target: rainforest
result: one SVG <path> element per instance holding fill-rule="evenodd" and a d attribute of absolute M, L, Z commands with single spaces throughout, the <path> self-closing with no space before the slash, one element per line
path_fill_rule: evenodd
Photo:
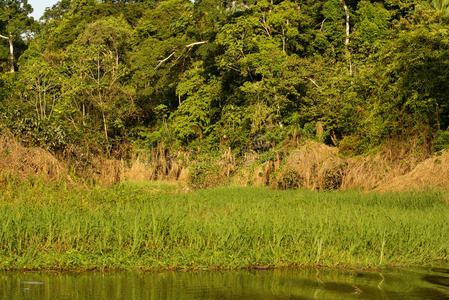
<path fill-rule="evenodd" d="M 0 4 L 0 124 L 2 132 L 25 146 L 43 149 L 69 165 L 73 175 L 92 177 L 99 172 L 99 164 L 92 166 L 96 159 L 121 161 L 127 163 L 138 160 L 148 166 L 153 156 L 164 157 L 170 170 L 175 164 L 190 168 L 190 177 L 212 170 L 224 156 L 235 162 L 228 173 L 233 173 L 236 165 L 252 156 L 258 162 L 283 162 L 292 149 L 311 141 L 337 149 L 340 156 L 351 157 L 393 151 L 410 170 L 418 163 L 449 146 L 449 85 L 449 19 L 446 1 L 395 0 L 261 1 L 121 1 L 63 0 L 47 9 L 39 21 L 30 18 L 32 7 L 24 0 L 7 0 Z M 150 178 L 164 177 L 171 171 L 158 164 Z M 294 178 L 305 177 L 290 170 L 283 174 Z"/>

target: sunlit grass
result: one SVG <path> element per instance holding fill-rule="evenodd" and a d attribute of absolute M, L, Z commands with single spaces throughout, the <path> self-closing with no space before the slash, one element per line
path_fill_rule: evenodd
<path fill-rule="evenodd" d="M 0 189 L 0 269 L 40 268 L 85 269 L 95 268 L 152 269 L 183 268 L 236 268 L 254 266 L 284 267 L 289 266 L 372 267 L 391 265 L 420 265 L 447 258 L 449 251 L 449 207 L 440 191 L 429 191 L 420 193 L 364 194 L 348 192 L 275 191 L 262 187 L 227 187 L 181 194 L 178 187 L 166 184 L 123 184 L 107 189 L 84 189 L 69 187 L 63 184 L 46 184 L 35 180 L 24 183 L 4 184 Z"/>

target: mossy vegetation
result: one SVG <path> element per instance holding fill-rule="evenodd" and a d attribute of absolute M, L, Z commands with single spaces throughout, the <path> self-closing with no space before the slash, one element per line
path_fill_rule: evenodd
<path fill-rule="evenodd" d="M 378 194 L 374 193 L 364 194 L 353 191 L 344 192 L 276 191 L 263 187 L 226 187 L 190 192 L 177 185 L 156 183 L 146 184 L 124 183 L 108 189 L 71 187 L 65 184 L 45 184 L 35 179 L 20 183 L 4 177 L 0 190 L 0 269 L 65 269 L 76 270 L 99 269 L 158 269 L 190 268 L 195 269 L 212 268 L 283 267 L 312 266 L 369 268 L 391 265 L 424 265 L 447 259 L 449 251 L 449 209 L 445 193 L 438 191 Z"/>

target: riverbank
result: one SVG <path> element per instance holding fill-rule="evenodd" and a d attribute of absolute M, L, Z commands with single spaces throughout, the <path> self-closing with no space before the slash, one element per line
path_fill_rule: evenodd
<path fill-rule="evenodd" d="M 100 185 L 104 187 L 129 181 L 134 182 L 168 181 L 186 185 L 194 189 L 203 189 L 226 185 L 239 186 L 268 186 L 274 189 L 340 190 L 354 190 L 383 192 L 392 191 L 423 190 L 430 187 L 444 189 L 449 188 L 449 150 L 443 150 L 433 153 L 418 145 L 416 139 L 402 140 L 392 140 L 368 154 L 357 156 L 345 156 L 342 149 L 302 137 L 296 137 L 285 141 L 284 145 L 271 148 L 263 152 L 248 151 L 241 154 L 230 148 L 209 152 L 180 150 L 168 145 L 160 144 L 150 149 L 125 152 L 117 157 L 103 153 L 91 153 L 87 149 L 69 150 L 62 153 L 53 153 L 38 147 L 25 147 L 20 143 L 7 131 L 2 131 L 0 126 L 0 176 L 10 176 L 22 179 L 39 176 L 49 182 L 70 182 L 76 185 Z"/>
<path fill-rule="evenodd" d="M 410 192 L 379 194 L 374 193 L 364 194 L 352 191 L 336 192 L 276 191 L 263 187 L 225 187 L 186 193 L 181 186 L 157 183 L 138 184 L 124 183 L 107 189 L 93 188 L 89 189 L 72 187 L 59 183 L 45 184 L 36 179 L 23 182 L 4 181 L 0 189 L 0 270 L 45 269 L 69 270 L 122 269 L 158 270 L 169 269 L 224 269 L 256 267 L 299 267 L 374 268 L 388 266 L 428 265 L 438 260 L 446 260 L 449 252 L 449 209 L 445 193 L 440 191 Z"/>

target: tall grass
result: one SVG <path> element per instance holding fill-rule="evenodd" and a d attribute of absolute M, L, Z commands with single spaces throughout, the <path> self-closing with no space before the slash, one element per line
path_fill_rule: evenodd
<path fill-rule="evenodd" d="M 178 194 L 174 186 L 155 184 L 123 184 L 107 189 L 78 189 L 60 184 L 45 184 L 37 180 L 32 180 L 25 183 L 3 184 L 0 189 L 0 269 L 42 268 L 47 269 L 88 269 L 116 268 L 131 269 L 206 268 L 236 268 L 254 266 L 318 266 L 341 267 L 373 267 L 389 265 L 420 265 L 447 258 L 449 251 L 449 208 L 441 192 L 431 191 L 416 193 L 366 194 L 348 192 L 274 191 L 264 187 L 229 187 Z"/>

